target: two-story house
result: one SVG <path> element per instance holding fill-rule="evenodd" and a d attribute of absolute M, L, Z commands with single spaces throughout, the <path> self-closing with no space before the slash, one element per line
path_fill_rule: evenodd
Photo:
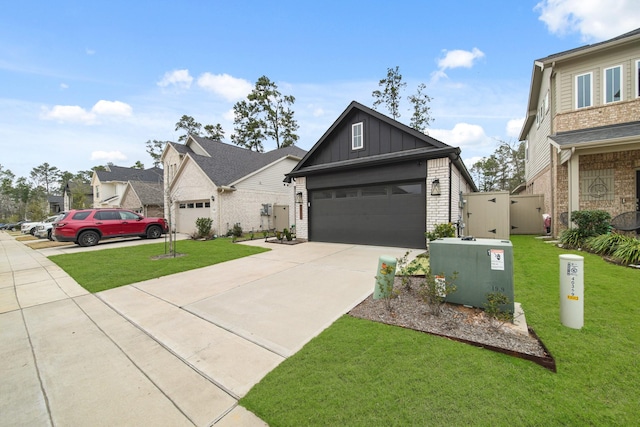
<path fill-rule="evenodd" d="M 553 234 L 556 235 L 571 223 L 571 211 L 597 209 L 608 211 L 614 217 L 621 213 L 640 210 L 640 28 L 612 39 L 555 54 L 534 61 L 526 118 L 519 139 L 526 142 L 525 172 L 526 184 L 525 193 L 545 195 L 545 211 L 552 216 Z"/>
<path fill-rule="evenodd" d="M 140 203 L 129 206 L 124 197 L 128 194 L 133 194 L 132 188 L 130 182 L 134 182 L 139 184 L 138 189 L 146 184 L 150 189 L 147 193 L 153 194 L 154 198 L 145 197 L 145 203 L 149 204 L 155 207 L 161 207 L 159 212 L 156 208 L 153 212 L 154 215 L 162 216 L 163 201 L 162 192 L 157 193 L 156 188 L 162 188 L 163 178 L 163 169 L 155 167 L 148 169 L 142 169 L 123 167 L 112 165 L 108 165 L 104 171 L 94 171 L 91 183 L 93 190 L 93 208 L 126 207 L 144 213 L 148 210 L 146 205 Z"/>

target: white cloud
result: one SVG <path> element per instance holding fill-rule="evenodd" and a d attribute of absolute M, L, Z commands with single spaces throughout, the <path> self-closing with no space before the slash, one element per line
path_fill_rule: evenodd
<path fill-rule="evenodd" d="M 61 89 L 64 90 L 69 88 L 69 86 L 67 84 L 63 83 L 61 83 L 60 86 Z"/>
<path fill-rule="evenodd" d="M 94 160 L 109 162 L 118 161 L 123 160 L 121 161 L 127 160 L 127 156 L 122 153 L 123 152 L 117 151 L 93 151 L 91 154 L 91 161 L 96 161 Z"/>
<path fill-rule="evenodd" d="M 540 20 L 544 22 L 551 33 L 559 35 L 576 32 L 580 33 L 584 41 L 599 41 L 614 37 L 640 27 L 640 6 L 637 0 L 543 0 L 535 6 L 534 10 L 540 12 Z"/>
<path fill-rule="evenodd" d="M 111 116 L 124 117 L 132 116 L 132 107 L 125 103 L 118 101 L 111 101 L 99 100 L 92 108 L 90 112 L 79 106 L 71 106 L 57 105 L 50 109 L 43 107 L 41 114 L 41 118 L 47 120 L 55 120 L 62 122 L 82 123 L 90 125 L 99 123 L 99 117 Z"/>
<path fill-rule="evenodd" d="M 197 83 L 201 88 L 214 93 L 224 98 L 229 101 L 235 101 L 245 97 L 252 91 L 252 84 L 243 79 L 237 78 L 227 74 L 219 74 L 203 73 L 198 79 Z"/>
<path fill-rule="evenodd" d="M 95 123 L 95 114 L 88 112 L 80 106 L 69 106 L 57 105 L 50 109 L 43 108 L 41 118 L 48 120 L 56 120 L 62 122 L 78 122 L 87 124 L 91 124 Z"/>
<path fill-rule="evenodd" d="M 89 55 L 93 55 L 97 52 L 93 49 L 92 49 L 86 48 L 88 49 L 85 49 L 86 54 Z"/>
<path fill-rule="evenodd" d="M 156 84 L 161 87 L 174 86 L 181 89 L 189 89 L 193 81 L 193 77 L 189 73 L 188 69 L 181 70 L 175 70 L 170 72 L 166 72 L 162 79 Z"/>
<path fill-rule="evenodd" d="M 445 56 L 438 60 L 438 70 L 431 74 L 432 81 L 436 81 L 447 76 L 444 70 L 458 68 L 471 68 L 476 60 L 484 57 L 486 55 L 481 51 L 474 47 L 471 51 L 459 50 L 454 50 L 450 51 L 444 50 Z"/>
<path fill-rule="evenodd" d="M 520 133 L 521 130 L 524 123 L 525 118 L 522 118 L 518 119 L 512 119 L 507 122 L 506 128 L 506 132 L 507 136 L 512 137 L 519 137 Z"/>
<path fill-rule="evenodd" d="M 461 148 L 463 157 L 484 157 L 486 153 L 491 151 L 495 141 L 486 134 L 482 126 L 466 123 L 458 123 L 451 129 L 428 129 L 428 135 L 451 146 Z"/>
<path fill-rule="evenodd" d="M 132 107 L 125 103 L 118 101 L 113 101 L 99 100 L 93 107 L 91 111 L 98 115 L 121 116 L 132 116 Z"/>

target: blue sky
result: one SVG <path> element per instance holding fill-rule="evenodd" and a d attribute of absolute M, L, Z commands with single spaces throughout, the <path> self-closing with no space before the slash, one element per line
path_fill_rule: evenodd
<path fill-rule="evenodd" d="M 278 84 L 281 93 L 294 96 L 300 148 L 310 149 L 353 99 L 372 107 L 372 94 L 390 67 L 399 66 L 406 88 L 399 120 L 407 124 L 411 115 L 406 99 L 420 83 L 426 83 L 434 120 L 428 134 L 447 144 L 460 147 L 467 167 L 495 150 L 498 140 L 515 142 L 525 113 L 533 61 L 550 54 L 617 36 L 640 26 L 640 3 L 636 0 L 506 0 L 433 2 L 429 1 L 225 1 L 44 1 L 3 1 L 0 32 L 0 166 L 27 178 L 31 169 L 45 162 L 73 173 L 109 162 L 130 167 L 139 159 L 149 168 L 152 163 L 144 143 L 150 139 L 178 141 L 174 123 L 185 113 L 204 125 L 222 123 L 228 144 L 233 130 L 232 105 L 245 97 L 262 74 Z M 276 148 L 267 142 L 266 150 Z"/>

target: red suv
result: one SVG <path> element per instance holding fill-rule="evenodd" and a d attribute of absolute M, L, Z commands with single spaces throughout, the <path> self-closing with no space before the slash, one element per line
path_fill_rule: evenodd
<path fill-rule="evenodd" d="M 66 242 L 73 242 L 82 246 L 94 246 L 102 239 L 137 236 L 144 238 L 158 238 L 169 230 L 164 218 L 146 217 L 128 210 L 120 209 L 84 209 L 82 210 L 72 210 L 61 217 L 53 224 L 53 234 L 54 240 Z"/>

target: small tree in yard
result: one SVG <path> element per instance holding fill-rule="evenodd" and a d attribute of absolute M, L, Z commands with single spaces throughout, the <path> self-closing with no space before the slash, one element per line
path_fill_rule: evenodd
<path fill-rule="evenodd" d="M 454 272 L 451 280 L 447 280 L 444 274 L 438 275 L 426 274 L 424 282 L 420 285 L 419 295 L 427 305 L 429 308 L 430 313 L 437 316 L 441 314 L 443 305 L 446 303 L 447 296 L 457 291 L 457 288 L 453 283 L 457 277 L 457 272 Z"/>

